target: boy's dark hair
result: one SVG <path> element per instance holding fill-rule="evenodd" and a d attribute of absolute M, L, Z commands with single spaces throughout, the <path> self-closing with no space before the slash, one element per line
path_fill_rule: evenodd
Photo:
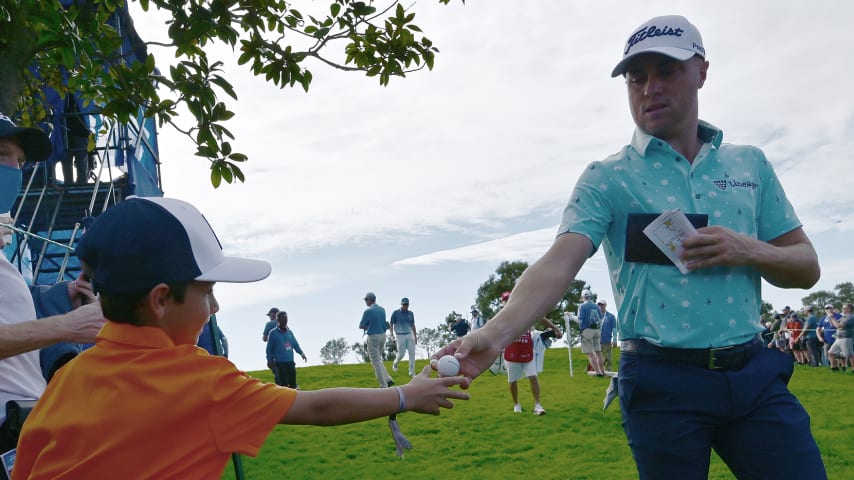
<path fill-rule="evenodd" d="M 148 290 L 127 293 L 109 294 L 100 294 L 100 300 L 103 316 L 111 321 L 139 326 L 144 326 L 141 319 L 137 316 L 137 309 L 150 291 Z M 190 282 L 180 282 L 176 283 L 167 283 L 171 295 L 177 303 L 182 304 L 186 297 L 186 292 Z"/>

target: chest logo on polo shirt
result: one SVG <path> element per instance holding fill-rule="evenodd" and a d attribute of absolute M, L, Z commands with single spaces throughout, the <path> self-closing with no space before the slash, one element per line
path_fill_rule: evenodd
<path fill-rule="evenodd" d="M 716 187 L 722 191 L 726 191 L 728 187 L 737 188 L 749 188 L 753 190 L 757 189 L 759 185 L 757 183 L 750 181 L 721 180 L 714 180 L 713 183 Z"/>

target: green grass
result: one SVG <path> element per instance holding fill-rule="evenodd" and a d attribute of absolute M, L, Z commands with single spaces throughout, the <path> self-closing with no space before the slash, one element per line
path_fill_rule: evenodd
<path fill-rule="evenodd" d="M 566 349 L 550 349 L 546 355 L 544 372 L 540 376 L 542 402 L 549 414 L 539 417 L 532 415 L 533 402 L 527 380 L 520 381 L 520 400 L 526 412 L 514 415 L 505 375 L 483 374 L 470 388 L 472 399 L 443 412 L 438 417 L 408 413 L 398 417 L 401 429 L 414 445 L 402 460 L 394 454 L 394 445 L 386 419 L 336 427 L 276 426 L 257 458 L 242 457 L 245 478 L 255 480 L 289 478 L 312 479 L 481 479 L 504 478 L 568 479 L 637 478 L 636 470 L 622 429 L 618 401 L 602 414 L 602 401 L 608 380 L 589 377 L 584 373 L 586 361 L 578 350 L 573 351 L 575 377 L 569 377 Z M 854 479 L 854 456 L 851 451 L 854 429 L 854 374 L 797 366 L 790 387 L 811 414 L 813 432 L 823 455 L 830 479 Z M 298 378 L 301 388 L 308 390 L 337 386 L 374 387 L 375 382 L 370 364 L 299 368 Z M 733 479 L 727 467 L 713 454 L 709 479 Z M 272 381 L 269 370 L 252 373 L 265 381 Z M 399 383 L 406 383 L 405 367 L 399 374 L 392 374 Z M 235 479 L 231 463 L 222 478 Z M 418 361 L 419 369 L 427 360 Z"/>

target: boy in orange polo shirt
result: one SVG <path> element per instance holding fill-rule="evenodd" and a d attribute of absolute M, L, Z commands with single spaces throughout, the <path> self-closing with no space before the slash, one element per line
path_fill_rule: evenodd
<path fill-rule="evenodd" d="M 94 346 L 60 369 L 27 420 L 18 445 L 12 479 L 57 479 L 110 478 L 121 473 L 137 478 L 220 478 L 232 451 L 254 456 L 275 424 L 341 425 L 387 416 L 404 411 L 438 414 L 440 407 L 452 408 L 451 399 L 469 399 L 467 394 L 449 388 L 462 382 L 462 377 L 429 378 L 429 366 L 406 386 L 384 389 L 333 388 L 314 391 L 296 391 L 248 377 L 225 358 L 209 355 L 194 345 L 208 317 L 220 309 L 213 293 L 214 282 L 251 282 L 266 278 L 272 269 L 267 262 L 224 256 L 217 238 L 203 216 L 190 204 L 175 199 L 130 197 L 99 216 L 81 240 L 76 252 L 92 276 L 95 291 L 99 292 L 106 322 Z"/>

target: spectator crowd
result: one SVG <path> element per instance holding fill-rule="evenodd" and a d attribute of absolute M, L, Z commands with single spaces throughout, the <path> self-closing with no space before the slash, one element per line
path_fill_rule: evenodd
<path fill-rule="evenodd" d="M 818 368 L 825 367 L 835 372 L 850 372 L 854 375 L 854 350 L 851 345 L 854 340 L 854 321 L 851 303 L 843 303 L 839 309 L 834 304 L 826 304 L 821 314 L 816 313 L 816 307 L 806 306 L 800 312 L 791 310 L 788 305 L 780 312 L 774 314 L 772 320 L 765 322 L 763 336 L 768 347 L 777 349 L 792 356 L 793 361 L 799 364 Z"/>

